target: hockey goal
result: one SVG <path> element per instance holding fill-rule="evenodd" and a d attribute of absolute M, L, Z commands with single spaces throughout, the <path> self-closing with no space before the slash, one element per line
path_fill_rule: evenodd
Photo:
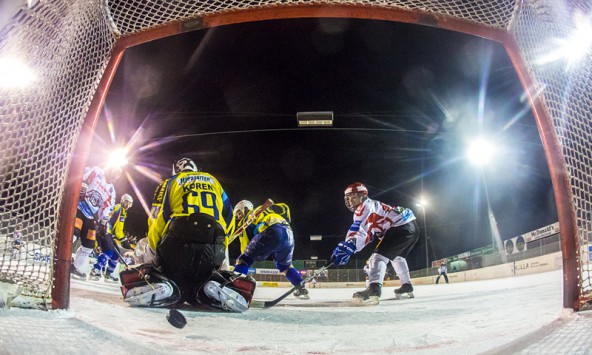
<path fill-rule="evenodd" d="M 554 51 L 555 40 L 567 37 L 575 27 L 575 14 L 591 12 L 587 1 L 519 0 L 450 1 L 413 0 L 259 0 L 184 1 L 176 0 L 38 0 L 22 0 L 10 11 L 2 9 L 0 19 L 0 64 L 16 58 L 37 73 L 34 83 L 28 87 L 0 86 L 0 279 L 6 287 L 0 289 L 0 295 L 30 300 L 16 305 L 26 307 L 69 308 L 69 268 L 74 215 L 81 176 L 94 128 L 111 81 L 126 47 L 188 31 L 223 25 L 264 20 L 310 17 L 359 18 L 415 23 L 472 34 L 503 43 L 528 94 L 543 142 L 552 177 L 562 234 L 563 268 L 565 276 L 564 306 L 578 310 L 585 308 L 592 296 L 589 246 L 592 230 L 592 107 L 592 54 L 566 70 L 562 63 L 536 64 L 540 54 Z M 19 223 L 25 238 L 25 245 L 13 254 L 13 235 Z"/>

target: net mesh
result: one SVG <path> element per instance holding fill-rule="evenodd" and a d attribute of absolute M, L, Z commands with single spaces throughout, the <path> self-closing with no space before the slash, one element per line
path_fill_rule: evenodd
<path fill-rule="evenodd" d="M 578 252 L 581 274 L 582 303 L 592 294 L 588 252 L 589 240 L 592 236 L 590 214 L 592 175 L 591 99 L 590 87 L 591 56 L 567 68 L 563 62 L 539 63 L 538 57 L 555 49 L 554 38 L 565 38 L 573 29 L 575 11 L 590 13 L 590 5 L 585 2 L 491 0 L 332 1 L 201 0 L 53 0 L 27 4 L 23 1 L 22 8 L 0 25 L 0 60 L 12 57 L 18 58 L 39 73 L 34 85 L 24 88 L 0 88 L 0 280 L 21 285 L 22 293 L 46 301 L 50 298 L 52 283 L 52 264 L 48 261 L 54 253 L 58 219 L 72 216 L 59 216 L 59 208 L 67 171 L 76 140 L 117 38 L 169 23 L 209 15 L 255 9 L 323 4 L 366 5 L 379 8 L 416 11 L 510 32 L 518 44 L 530 75 L 553 124 L 567 166 L 578 229 Z M 15 231 L 21 228 L 25 242 L 16 248 Z"/>
<path fill-rule="evenodd" d="M 571 64 L 564 61 L 549 62 L 545 60 L 549 53 L 554 54 L 561 46 L 561 42 L 572 34 L 575 30 L 576 17 L 580 14 L 590 14 L 590 5 L 583 2 L 534 1 L 523 4 L 514 21 L 511 32 L 521 49 L 523 58 L 529 65 L 529 75 L 537 85 L 537 89 L 552 121 L 566 164 L 576 217 L 578 258 L 581 294 L 580 301 L 584 307 L 592 295 L 592 287 L 589 249 L 592 236 L 591 204 L 592 198 L 592 121 L 591 111 L 592 95 L 590 91 L 592 68 L 592 57 L 589 52 L 582 60 Z"/>
<path fill-rule="evenodd" d="M 30 10 L 22 9 L 0 32 L 0 60 L 17 58 L 38 73 L 31 86 L 25 88 L 13 87 L 0 87 L 0 281 L 14 282 L 22 286 L 21 295 L 39 300 L 39 305 L 47 305 L 50 300 L 52 281 L 52 263 L 59 210 L 67 169 L 76 140 L 115 40 L 111 27 L 99 2 L 73 1 L 55 1 L 39 4 Z M 18 229 L 22 234 L 22 238 L 18 236 Z"/>

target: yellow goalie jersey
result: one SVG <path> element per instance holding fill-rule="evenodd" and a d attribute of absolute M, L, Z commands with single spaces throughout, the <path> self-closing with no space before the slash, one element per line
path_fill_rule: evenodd
<path fill-rule="evenodd" d="M 289 207 L 284 203 L 276 203 L 262 212 L 256 219 L 252 221 L 248 227 L 239 235 L 240 246 L 241 254 L 245 249 L 252 238 L 272 225 L 280 223 L 290 227 L 291 219 Z M 260 206 L 255 209 L 245 216 L 237 228 L 243 223 L 247 223 L 250 217 Z"/>
<path fill-rule="evenodd" d="M 148 235 L 148 241 L 151 248 L 155 250 L 167 229 L 169 224 L 174 217 L 187 216 L 194 213 L 201 213 L 211 216 L 220 224 L 227 234 L 233 226 L 232 209 L 229 199 L 219 182 L 212 175 L 202 172 L 182 172 L 162 182 L 155 191 L 151 214 L 148 221 L 149 226 Z"/>

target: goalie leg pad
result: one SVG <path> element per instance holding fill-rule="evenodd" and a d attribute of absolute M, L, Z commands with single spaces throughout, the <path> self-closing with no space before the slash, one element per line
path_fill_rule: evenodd
<path fill-rule="evenodd" d="M 164 283 L 147 284 L 129 289 L 124 296 L 124 301 L 132 306 L 141 307 L 163 307 L 172 304 L 174 299 L 173 294 L 173 288 L 170 283 L 162 282 Z"/>
<path fill-rule="evenodd" d="M 196 297 L 197 302 L 210 308 L 215 308 L 232 312 L 244 312 L 249 308 L 255 289 L 256 283 L 252 278 L 238 275 L 228 271 L 214 271 L 209 281 L 205 283 L 203 287 L 197 292 Z"/>
<path fill-rule="evenodd" d="M 122 285 L 121 290 L 125 301 L 132 306 L 147 307 L 165 307 L 179 302 L 181 298 L 181 292 L 176 284 L 159 273 L 150 265 L 142 265 L 137 268 L 128 269 L 121 272 L 120 277 Z"/>

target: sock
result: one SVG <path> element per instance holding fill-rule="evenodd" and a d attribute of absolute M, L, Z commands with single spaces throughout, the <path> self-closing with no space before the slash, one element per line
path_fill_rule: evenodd
<path fill-rule="evenodd" d="M 292 267 L 288 269 L 286 273 L 286 277 L 290 282 L 294 287 L 302 282 L 302 278 L 298 270 L 297 270 L 293 267 Z"/>
<path fill-rule="evenodd" d="M 387 267 L 387 263 L 391 261 L 388 258 L 383 256 L 375 253 L 371 255 L 368 266 L 369 264 L 368 280 L 370 284 L 375 283 L 382 284 L 385 276 Z"/>
<path fill-rule="evenodd" d="M 401 284 L 410 283 L 410 279 L 411 281 L 408 265 L 405 258 L 399 256 L 392 260 L 391 262 L 395 270 L 395 271 L 401 282 Z"/>
<path fill-rule="evenodd" d="M 93 250 L 92 248 L 87 248 L 83 246 L 80 246 L 77 251 L 75 256 L 74 263 L 73 263 L 77 270 L 81 271 L 82 273 L 83 266 L 84 266 L 88 263 L 88 259 L 91 254 L 92 254 Z"/>

